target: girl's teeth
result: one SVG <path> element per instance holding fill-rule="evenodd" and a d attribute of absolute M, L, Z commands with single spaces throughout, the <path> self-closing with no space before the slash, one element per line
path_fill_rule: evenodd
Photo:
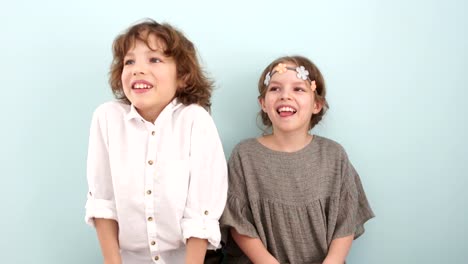
<path fill-rule="evenodd" d="M 287 112 L 285 111 L 290 112 L 295 112 L 295 110 L 290 107 L 282 107 L 277 111 L 282 112 Z"/>
<path fill-rule="evenodd" d="M 136 84 L 135 83 L 134 88 L 139 89 L 146 89 L 150 87 L 146 84 Z"/>

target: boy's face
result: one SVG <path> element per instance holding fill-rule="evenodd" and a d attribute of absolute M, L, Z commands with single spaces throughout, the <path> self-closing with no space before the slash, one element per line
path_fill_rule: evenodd
<path fill-rule="evenodd" d="M 150 121 L 154 121 L 165 106 L 172 101 L 178 88 L 184 84 L 177 78 L 176 64 L 173 58 L 164 56 L 164 45 L 153 35 L 149 35 L 148 40 L 149 48 L 142 40 L 135 40 L 134 46 L 129 50 L 124 58 L 124 64 L 121 79 L 124 93 L 129 100 L 146 120 Z"/>
<path fill-rule="evenodd" d="M 287 70 L 283 73 L 275 73 L 271 78 L 264 97 L 259 99 L 262 110 L 267 114 L 272 123 L 273 133 L 288 133 L 293 132 L 308 133 L 312 115 L 320 112 L 321 108 L 321 104 L 315 101 L 315 93 L 311 88 L 311 83 L 298 78 L 295 71 Z M 289 63 L 284 63 L 289 67 L 296 67 L 296 65 Z"/>

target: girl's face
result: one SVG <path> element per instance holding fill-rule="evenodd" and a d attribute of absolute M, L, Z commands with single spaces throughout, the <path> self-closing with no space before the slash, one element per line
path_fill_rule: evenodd
<path fill-rule="evenodd" d="M 298 78 L 295 71 L 287 70 L 283 73 L 276 72 L 271 78 L 270 82 L 266 90 L 265 97 L 258 99 L 262 109 L 267 114 L 272 123 L 273 131 L 274 134 L 281 133 L 295 133 L 299 132 L 308 133 L 312 115 L 319 113 L 322 107 L 321 104 L 315 101 L 315 93 L 311 88 L 310 82 Z M 296 67 L 296 65 L 289 63 L 284 63 L 289 67 Z"/>
<path fill-rule="evenodd" d="M 148 35 L 148 42 L 149 48 L 142 40 L 136 40 L 132 49 L 129 50 L 124 58 L 124 64 L 121 79 L 124 93 L 129 100 L 146 120 L 153 121 L 157 117 L 164 107 L 172 101 L 178 88 L 182 86 L 182 82 L 178 80 L 175 61 L 170 57 L 166 57 L 163 52 L 163 44 L 153 35 Z"/>

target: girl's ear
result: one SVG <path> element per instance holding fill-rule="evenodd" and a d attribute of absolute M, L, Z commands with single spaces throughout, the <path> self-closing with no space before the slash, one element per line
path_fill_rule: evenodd
<path fill-rule="evenodd" d="M 316 100 L 315 98 L 314 103 L 313 114 L 317 114 L 321 111 L 323 106 L 323 102 L 320 100 Z"/>
<path fill-rule="evenodd" d="M 258 98 L 258 101 L 260 106 L 262 110 L 262 111 L 266 113 L 265 101 L 264 98 Z"/>

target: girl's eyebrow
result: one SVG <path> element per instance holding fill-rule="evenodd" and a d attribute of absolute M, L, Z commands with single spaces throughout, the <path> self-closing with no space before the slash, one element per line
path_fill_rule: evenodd
<path fill-rule="evenodd" d="M 270 84 L 283 84 L 281 82 L 277 81 L 270 81 Z"/>
<path fill-rule="evenodd" d="M 304 81 L 295 81 L 291 83 L 294 86 L 299 85 L 303 85 L 305 84 Z M 274 84 L 281 85 L 284 83 L 277 81 L 270 81 L 270 84 Z"/>

